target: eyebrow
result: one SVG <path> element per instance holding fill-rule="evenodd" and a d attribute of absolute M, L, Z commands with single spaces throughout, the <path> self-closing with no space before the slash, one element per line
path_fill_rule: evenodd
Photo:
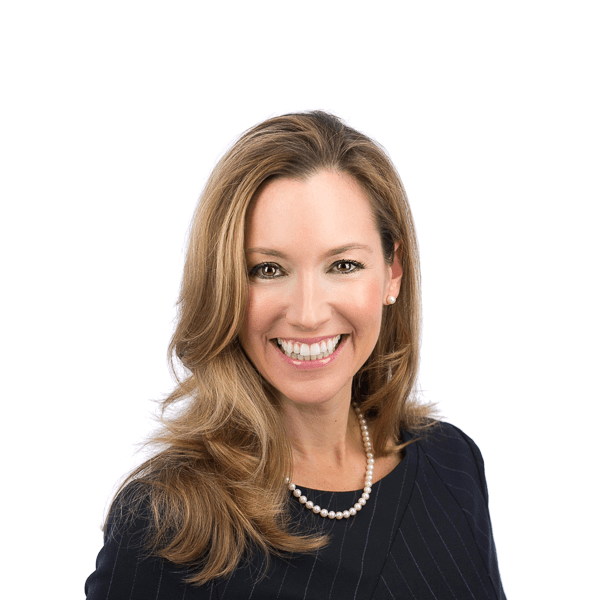
<path fill-rule="evenodd" d="M 330 257 L 346 253 L 351 250 L 364 250 L 373 253 L 373 251 L 370 246 L 356 243 L 352 243 L 334 248 L 328 251 L 324 254 L 324 257 Z M 283 253 L 273 249 L 262 247 L 256 247 L 245 250 L 245 254 L 253 253 L 276 257 L 283 259 L 289 258 Z"/>

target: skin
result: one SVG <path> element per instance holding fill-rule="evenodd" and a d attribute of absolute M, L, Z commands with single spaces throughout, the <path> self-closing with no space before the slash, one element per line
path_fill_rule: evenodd
<path fill-rule="evenodd" d="M 247 265 L 250 275 L 249 300 L 245 324 L 240 340 L 247 355 L 262 375 L 277 389 L 293 451 L 293 481 L 301 486 L 332 491 L 358 490 L 364 485 L 365 456 L 356 416 L 350 408 L 352 379 L 371 353 L 379 336 L 382 316 L 388 296 L 398 297 L 402 272 L 397 256 L 392 266 L 385 263 L 380 239 L 367 197 L 356 181 L 346 173 L 323 171 L 304 181 L 286 178 L 277 179 L 266 185 L 249 209 L 245 232 Z M 302 370 L 285 360 L 275 341 L 279 338 L 301 342 L 316 337 L 332 337 L 343 334 L 341 349 L 334 360 L 325 361 L 318 369 Z M 386 475 L 399 461 L 399 456 L 393 455 L 375 460 L 374 482 Z"/>

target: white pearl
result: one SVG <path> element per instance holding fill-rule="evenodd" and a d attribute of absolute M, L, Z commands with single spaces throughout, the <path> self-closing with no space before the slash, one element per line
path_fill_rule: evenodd
<path fill-rule="evenodd" d="M 357 404 L 353 402 L 352 405 L 357 415 L 360 427 L 367 460 L 367 466 L 365 476 L 365 481 L 362 496 L 354 506 L 347 510 L 343 511 L 330 511 L 315 504 L 311 501 L 307 500 L 307 497 L 302 495 L 301 490 L 287 478 L 285 480 L 289 490 L 293 492 L 293 496 L 297 498 L 301 504 L 304 504 L 307 509 L 312 510 L 314 514 L 318 514 L 322 517 L 326 517 L 339 520 L 343 518 L 348 518 L 357 514 L 362 508 L 370 497 L 374 466 L 374 456 L 367 423 Z"/>

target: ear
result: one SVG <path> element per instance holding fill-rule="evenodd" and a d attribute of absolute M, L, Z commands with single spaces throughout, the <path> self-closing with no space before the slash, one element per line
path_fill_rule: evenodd
<path fill-rule="evenodd" d="M 401 260 L 401 246 L 400 242 L 396 242 L 394 246 L 394 258 L 391 267 L 391 278 L 386 296 L 393 296 L 394 298 L 398 298 L 403 272 Z"/>

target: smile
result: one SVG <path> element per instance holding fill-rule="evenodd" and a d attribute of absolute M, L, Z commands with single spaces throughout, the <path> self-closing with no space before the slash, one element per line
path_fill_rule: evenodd
<path fill-rule="evenodd" d="M 331 338 L 324 339 L 317 343 L 310 344 L 298 342 L 293 340 L 286 340 L 281 338 L 277 338 L 277 344 L 279 348 L 285 355 L 294 360 L 307 361 L 313 361 L 329 357 L 337 348 L 342 337 L 343 336 L 339 334 Z"/>

